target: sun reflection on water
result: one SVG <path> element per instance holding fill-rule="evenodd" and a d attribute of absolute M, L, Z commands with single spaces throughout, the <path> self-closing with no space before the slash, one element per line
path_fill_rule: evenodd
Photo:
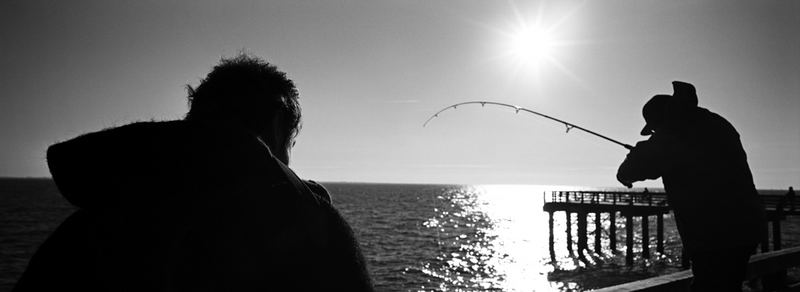
<path fill-rule="evenodd" d="M 523 185 L 478 185 L 458 187 L 446 190 L 436 200 L 435 212 L 436 216 L 425 221 L 422 226 L 436 232 L 437 258 L 422 265 L 421 272 L 436 279 L 439 286 L 428 288 L 443 291 L 577 291 L 604 286 L 603 282 L 613 282 L 621 277 L 646 277 L 653 273 L 647 270 L 654 261 L 670 264 L 675 261 L 665 255 L 653 254 L 654 260 L 636 260 L 641 263 L 635 267 L 624 267 L 617 264 L 624 261 L 624 246 L 619 245 L 616 252 L 608 248 L 608 229 L 611 223 L 607 214 L 601 216 L 601 229 L 595 230 L 594 224 L 589 224 L 590 247 L 594 233 L 599 232 L 602 239 L 603 250 L 597 253 L 586 250 L 586 258 L 579 258 L 576 251 L 567 252 L 566 219 L 562 211 L 554 214 L 554 255 L 550 259 L 548 213 L 543 211 L 544 195 L 553 190 L 564 190 L 570 187 Z M 573 241 L 573 250 L 577 250 L 577 227 L 575 217 L 571 221 Z M 621 224 L 617 222 L 618 230 L 624 230 Z M 636 241 L 641 242 L 641 235 L 637 234 Z M 589 222 L 594 222 L 594 215 L 590 215 Z"/>
<path fill-rule="evenodd" d="M 490 290 L 501 291 L 544 291 L 553 289 L 546 276 L 553 268 L 547 264 L 547 239 L 548 233 L 546 215 L 542 211 L 542 190 L 538 187 L 514 185 L 483 185 L 451 190 L 441 195 L 441 205 L 436 207 L 437 217 L 424 221 L 423 226 L 437 230 L 439 253 L 439 260 L 447 264 L 438 267 L 428 266 L 422 271 L 445 281 L 439 289 L 450 291 Z"/>
<path fill-rule="evenodd" d="M 493 244 L 496 248 L 498 253 L 505 255 L 497 265 L 497 271 L 505 277 L 501 285 L 503 291 L 544 291 L 553 289 L 552 284 L 548 281 L 546 276 L 548 272 L 552 271 L 552 266 L 548 264 L 548 240 L 549 232 L 546 213 L 542 211 L 544 189 L 540 187 L 527 185 L 484 185 L 476 187 L 476 194 L 483 211 L 495 223 L 495 228 L 490 232 L 494 237 Z"/>

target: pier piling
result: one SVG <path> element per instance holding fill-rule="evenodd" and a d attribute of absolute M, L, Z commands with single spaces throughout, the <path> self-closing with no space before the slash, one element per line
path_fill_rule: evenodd
<path fill-rule="evenodd" d="M 663 254 L 664 252 L 664 225 L 663 214 L 658 214 L 656 218 L 657 222 L 657 245 L 656 249 L 659 254 Z"/>
<path fill-rule="evenodd" d="M 642 216 L 641 220 L 642 230 L 642 254 L 643 258 L 648 259 L 650 258 L 649 239 L 649 216 L 645 215 L 646 216 Z"/>
<path fill-rule="evenodd" d="M 579 255 L 583 256 L 583 251 L 588 249 L 587 234 L 587 220 L 588 212 L 578 212 L 578 251 Z"/>
<path fill-rule="evenodd" d="M 572 226 L 571 219 L 571 212 L 567 211 L 565 212 L 566 226 L 566 237 L 567 241 L 566 242 L 567 248 L 570 254 L 574 253 L 573 252 L 573 248 L 572 247 L 573 243 L 571 233 Z"/>
<path fill-rule="evenodd" d="M 602 226 L 601 217 L 601 213 L 599 212 L 595 212 L 595 239 L 594 246 L 595 252 L 599 254 L 602 253 L 602 247 L 601 243 L 602 239 L 601 239 L 603 227 Z"/>
<path fill-rule="evenodd" d="M 554 239 L 554 216 L 553 212 L 548 212 L 549 218 L 548 222 L 549 228 L 549 249 L 551 261 L 555 262 L 555 258 Z"/>
<path fill-rule="evenodd" d="M 609 230 L 609 241 L 610 249 L 612 253 L 616 252 L 616 246 L 617 242 L 616 233 L 616 213 L 617 212 L 613 211 L 609 213 L 609 219 L 610 223 Z"/>
<path fill-rule="evenodd" d="M 626 265 L 633 265 L 633 216 L 629 214 L 625 214 L 626 220 Z"/>

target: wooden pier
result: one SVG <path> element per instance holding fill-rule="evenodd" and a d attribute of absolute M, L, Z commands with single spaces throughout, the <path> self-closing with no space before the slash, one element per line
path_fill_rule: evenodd
<path fill-rule="evenodd" d="M 554 191 L 548 196 L 545 192 L 543 210 L 549 213 L 549 243 L 551 260 L 555 261 L 554 238 L 554 212 L 564 212 L 566 221 L 566 242 L 568 251 L 573 255 L 572 224 L 574 216 L 577 221 L 577 250 L 579 258 L 584 258 L 584 251 L 589 250 L 587 225 L 590 213 L 595 225 L 594 240 L 594 252 L 602 253 L 602 237 L 602 215 L 606 212 L 610 222 L 609 229 L 609 248 L 615 253 L 617 249 L 617 216 L 625 217 L 626 247 L 626 265 L 632 265 L 634 257 L 634 217 L 640 217 L 642 239 L 642 257 L 646 259 L 650 257 L 650 217 L 656 217 L 656 252 L 664 253 L 664 215 L 670 212 L 665 192 L 615 192 L 593 191 Z M 781 249 L 781 220 L 785 219 L 787 215 L 800 215 L 800 204 L 795 208 L 789 208 L 786 196 L 766 195 L 761 195 L 762 202 L 766 210 L 768 223 L 771 227 L 773 252 Z M 761 252 L 769 251 L 769 237 L 764 237 L 761 244 Z M 688 257 L 682 256 L 684 268 L 689 266 Z"/>
<path fill-rule="evenodd" d="M 633 263 L 634 231 L 634 217 L 641 217 L 642 241 L 642 256 L 648 259 L 650 255 L 650 242 L 649 218 L 654 215 L 656 219 L 656 250 L 660 253 L 664 253 L 664 215 L 670 212 L 664 193 L 641 192 L 566 191 L 553 191 L 550 196 L 545 195 L 543 208 L 549 216 L 550 239 L 549 243 L 551 259 L 555 260 L 553 220 L 556 212 L 561 211 L 565 213 L 566 223 L 567 249 L 572 253 L 572 227 L 573 213 L 577 216 L 578 234 L 577 252 L 580 258 L 584 257 L 584 251 L 589 250 L 587 226 L 590 213 L 595 224 L 594 241 L 594 251 L 598 253 L 602 252 L 602 223 L 601 219 L 606 212 L 611 223 L 609 227 L 609 246 L 612 251 L 617 251 L 616 228 L 617 215 L 625 218 L 626 246 L 626 263 L 630 265 Z"/>

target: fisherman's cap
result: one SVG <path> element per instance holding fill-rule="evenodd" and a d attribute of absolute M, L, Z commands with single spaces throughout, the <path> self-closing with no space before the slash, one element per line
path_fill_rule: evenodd
<path fill-rule="evenodd" d="M 695 88 L 692 84 L 680 81 L 673 81 L 672 83 L 674 92 L 672 96 L 668 95 L 655 95 L 643 106 L 642 113 L 646 123 L 645 127 L 641 130 L 640 134 L 644 136 L 651 135 L 656 127 L 661 125 L 666 118 L 667 112 L 671 110 L 686 110 L 690 108 L 697 107 L 698 101 Z"/>
<path fill-rule="evenodd" d="M 643 136 L 647 136 L 652 134 L 654 129 L 658 126 L 662 124 L 665 119 L 668 103 L 671 98 L 671 95 L 655 95 L 645 104 L 642 110 L 642 114 L 645 120 L 646 124 L 640 133 Z"/>

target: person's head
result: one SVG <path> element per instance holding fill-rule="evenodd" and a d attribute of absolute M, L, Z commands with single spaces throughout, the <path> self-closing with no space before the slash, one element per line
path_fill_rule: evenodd
<path fill-rule="evenodd" d="M 645 127 L 641 130 L 640 134 L 644 136 L 650 135 L 659 131 L 669 130 L 676 130 L 684 127 L 690 121 L 693 110 L 697 108 L 698 101 L 695 89 L 693 85 L 685 82 L 677 81 L 672 82 L 674 92 L 673 95 L 655 95 L 645 104 L 642 110 L 642 114 L 646 122 Z"/>
<path fill-rule="evenodd" d="M 645 127 L 641 130 L 640 134 L 646 136 L 659 131 L 664 125 L 666 120 L 668 104 L 671 96 L 667 95 L 655 95 L 645 104 L 642 110 L 642 114 L 646 123 Z"/>
<path fill-rule="evenodd" d="M 285 73 L 278 70 L 278 68 L 257 57 L 244 54 L 231 58 L 223 58 L 201 82 L 196 88 L 187 85 L 190 109 L 186 116 L 186 120 L 223 121 L 236 124 L 258 135 L 270 147 L 271 153 L 287 165 L 289 161 L 289 153 L 301 126 L 301 112 L 298 100 L 299 95 L 293 81 L 287 78 Z"/>

